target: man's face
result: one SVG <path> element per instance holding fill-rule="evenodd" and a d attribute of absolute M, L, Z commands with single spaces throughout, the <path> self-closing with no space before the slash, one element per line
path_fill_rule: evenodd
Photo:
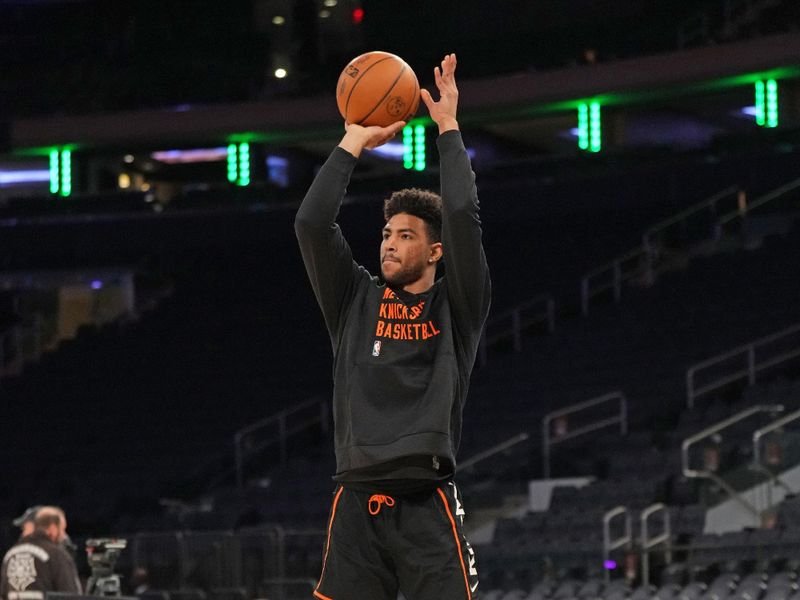
<path fill-rule="evenodd" d="M 380 248 L 381 272 L 384 279 L 390 286 L 398 288 L 416 282 L 422 277 L 431 255 L 431 244 L 429 240 L 425 223 L 421 218 L 405 213 L 399 213 L 390 218 L 383 229 L 383 240 Z"/>

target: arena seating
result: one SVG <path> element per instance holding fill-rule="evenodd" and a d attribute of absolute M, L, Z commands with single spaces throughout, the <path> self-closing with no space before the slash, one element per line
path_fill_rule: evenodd
<path fill-rule="evenodd" d="M 139 264 L 143 273 L 167 273 L 175 282 L 175 293 L 136 321 L 86 329 L 20 376 L 3 379 L 0 389 L 10 423 L 47 405 L 53 422 L 40 423 L 38 435 L 63 451 L 31 478 L 26 472 L 29 431 L 4 431 L 9 467 L 2 476 L 17 481 L 14 497 L 0 495 L 0 513 L 13 514 L 21 508 L 19 498 L 59 497 L 70 513 L 72 529 L 100 528 L 126 533 L 186 529 L 209 533 L 280 523 L 295 527 L 324 524 L 332 487 L 333 456 L 329 438 L 305 439 L 286 465 L 269 467 L 242 492 L 232 488 L 231 434 L 242 426 L 329 388 L 329 344 L 295 248 L 291 210 L 220 213 L 213 222 L 198 214 L 177 218 L 119 219 L 115 233 L 72 222 L 63 233 L 63 263 Z M 630 400 L 630 433 L 625 439 L 611 433 L 554 449 L 554 475 L 591 475 L 598 481 L 582 491 L 557 491 L 550 512 L 497 521 L 494 544 L 477 548 L 486 582 L 508 592 L 520 581 L 528 590 L 549 571 L 599 577 L 600 523 L 603 510 L 622 503 L 636 511 L 657 500 L 670 503 L 676 541 L 697 545 L 686 569 L 708 568 L 732 555 L 731 547 L 789 547 L 794 526 L 780 527 L 778 534 L 702 536 L 705 507 L 698 504 L 697 486 L 680 478 L 676 449 L 684 437 L 750 403 L 779 401 L 796 407 L 796 385 L 791 380 L 748 388 L 736 403 L 725 397 L 700 403 L 694 411 L 685 410 L 685 371 L 692 363 L 797 320 L 798 236 L 794 229 L 785 237 L 766 237 L 761 246 L 692 259 L 687 270 L 664 273 L 654 287 L 627 290 L 621 305 L 598 304 L 586 319 L 565 314 L 553 335 L 525 337 L 521 355 L 504 348 L 493 349 L 486 367 L 475 371 L 460 455 L 462 460 L 525 430 L 531 440 L 462 474 L 468 511 L 500 504 L 504 495 L 525 494 L 527 481 L 541 475 L 538 431 L 545 413 L 614 389 L 622 389 Z M 526 178 L 514 182 L 496 172 L 481 189 L 488 252 L 493 271 L 497 311 L 550 286 L 577 303 L 577 281 L 584 269 L 637 243 L 642 229 L 674 208 L 668 195 L 651 198 L 638 210 L 636 204 L 655 174 L 644 168 L 625 193 L 626 214 L 613 213 L 614 190 L 586 194 L 591 179 L 572 186 Z M 380 220 L 375 197 L 344 207 L 343 226 L 358 256 L 373 257 Z M 37 228 L 9 228 L 0 255 L 8 268 L 38 267 L 52 258 L 26 242 Z M 297 573 L 314 572 L 319 556 L 313 538 L 301 538 L 293 561 Z M 605 596 L 578 579 L 562 588 L 557 598 Z M 739 162 L 716 166 L 707 191 L 719 189 Z M 545 254 L 554 262 L 533 273 L 519 271 L 519 258 L 532 265 Z M 761 190 L 775 184 L 781 168 L 759 170 Z M 795 523 L 792 502 L 781 507 L 780 523 Z M 191 583 L 204 589 L 225 587 L 227 582 L 200 580 Z M 165 591 L 178 584 L 162 573 Z M 563 254 L 547 252 L 565 239 Z M 648 591 L 639 587 L 631 593 L 644 600 Z M 272 312 L 283 304 L 292 308 L 285 315 Z M 536 592 L 545 600 L 558 590 Z"/>

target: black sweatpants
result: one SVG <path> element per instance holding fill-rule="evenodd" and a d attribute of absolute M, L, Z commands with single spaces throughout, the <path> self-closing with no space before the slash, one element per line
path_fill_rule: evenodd
<path fill-rule="evenodd" d="M 399 589 L 408 600 L 475 600 L 478 580 L 474 553 L 462 532 L 464 512 L 460 496 L 454 483 L 450 482 L 437 487 L 432 494 L 408 498 L 397 498 L 339 487 L 335 493 L 330 515 L 321 577 L 313 596 L 321 600 L 396 600 Z"/>

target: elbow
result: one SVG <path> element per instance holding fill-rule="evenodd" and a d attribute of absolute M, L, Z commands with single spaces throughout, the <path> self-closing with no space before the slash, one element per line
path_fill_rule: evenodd
<path fill-rule="evenodd" d="M 304 213 L 302 209 L 295 215 L 294 224 L 294 228 L 295 232 L 298 236 L 304 233 L 309 231 L 313 226 L 313 222 L 308 215 Z"/>

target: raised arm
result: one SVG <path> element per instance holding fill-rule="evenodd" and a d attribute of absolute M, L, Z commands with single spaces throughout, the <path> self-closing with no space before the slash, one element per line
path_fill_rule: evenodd
<path fill-rule="evenodd" d="M 437 143 L 440 155 L 440 168 L 443 221 L 442 228 L 443 256 L 446 270 L 445 274 L 451 303 L 457 323 L 463 334 L 479 336 L 489 309 L 491 290 L 489 271 L 482 243 L 481 223 L 478 215 L 479 207 L 475 178 L 459 129 L 457 117 L 458 92 L 455 81 L 456 55 L 451 53 L 443 59 L 441 66 L 434 69 L 435 81 L 441 97 L 437 103 L 426 89 L 421 91 L 421 96 L 438 128 L 440 133 Z"/>
<path fill-rule="evenodd" d="M 331 339 L 335 340 L 343 312 L 353 291 L 359 268 L 336 220 L 352 172 L 358 157 L 363 149 L 375 147 L 391 139 L 402 127 L 404 123 L 397 123 L 387 128 L 346 125 L 346 132 L 339 145 L 331 154 L 316 176 L 295 217 L 295 229 L 304 263 L 314 292 L 323 314 Z"/>

